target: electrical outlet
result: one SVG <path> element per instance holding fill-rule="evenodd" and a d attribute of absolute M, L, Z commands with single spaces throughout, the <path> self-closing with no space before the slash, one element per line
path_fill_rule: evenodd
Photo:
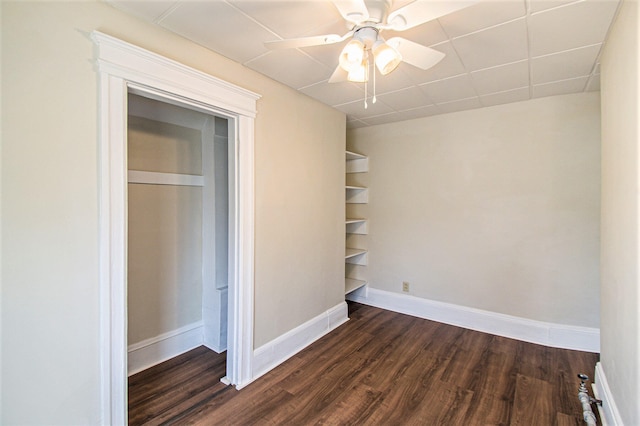
<path fill-rule="evenodd" d="M 406 282 L 406 281 L 402 283 L 402 291 L 404 292 L 408 292 L 410 291 L 410 287 L 409 282 Z"/>

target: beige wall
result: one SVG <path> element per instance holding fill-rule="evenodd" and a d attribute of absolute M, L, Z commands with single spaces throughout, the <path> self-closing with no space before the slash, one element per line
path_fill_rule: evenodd
<path fill-rule="evenodd" d="M 260 346 L 343 301 L 344 194 L 344 115 L 190 42 L 125 15 L 101 2 L 23 2 L 2 2 L 2 285 L 2 424 L 93 424 L 99 422 L 100 372 L 99 343 L 97 132 L 97 78 L 92 59 L 95 50 L 87 34 L 97 29 L 261 94 L 256 122 L 256 185 L 255 346 Z"/>
<path fill-rule="evenodd" d="M 152 338 L 202 320 L 203 268 L 202 245 L 203 220 L 202 213 L 203 204 L 201 187 L 135 184 L 128 184 L 128 276 L 127 286 L 128 318 L 128 345 Z M 128 117 L 128 165 L 130 170 L 202 175 L 202 132 L 184 127 L 133 116 Z"/>
<path fill-rule="evenodd" d="M 128 184 L 129 207 L 128 212 L 128 341 L 129 345 L 166 333 L 202 320 L 202 188 L 159 185 Z"/>
<path fill-rule="evenodd" d="M 369 173 L 361 177 L 369 187 L 370 200 L 364 216 L 370 218 L 369 234 L 366 239 L 369 251 L 368 277 L 373 288 L 402 293 L 402 281 L 409 281 L 413 296 L 547 322 L 590 327 L 599 327 L 599 171 L 600 152 L 599 93 L 588 93 L 553 97 L 348 131 L 348 148 L 369 155 Z"/>
<path fill-rule="evenodd" d="M 602 226 L 601 269 L 602 273 L 601 292 L 601 364 L 625 425 L 640 425 L 640 298 L 639 255 L 640 235 L 639 216 L 640 150 L 640 8 L 637 1 L 624 1 L 616 21 L 613 26 L 602 57 Z"/>

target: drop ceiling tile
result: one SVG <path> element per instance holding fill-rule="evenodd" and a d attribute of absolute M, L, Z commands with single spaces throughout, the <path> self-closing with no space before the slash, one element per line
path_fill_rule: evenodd
<path fill-rule="evenodd" d="M 287 49 L 283 50 L 275 50 L 246 63 L 246 66 L 284 84 L 297 89 L 311 85 L 327 79 L 330 77 L 332 71 L 315 61 L 296 49 Z"/>
<path fill-rule="evenodd" d="M 618 2 L 614 0 L 584 0 L 534 14 L 529 19 L 529 24 L 531 56 L 538 56 L 603 42 L 616 10 Z"/>
<path fill-rule="evenodd" d="M 348 120 L 346 123 L 346 125 L 347 129 L 351 129 L 358 128 L 366 127 L 369 125 L 368 124 L 362 121 L 358 120 Z"/>
<path fill-rule="evenodd" d="M 145 20 L 153 22 L 172 8 L 177 2 L 176 0 L 154 1 L 123 1 L 107 0 L 107 3 L 120 10 L 128 14 L 136 16 Z"/>
<path fill-rule="evenodd" d="M 472 98 L 451 102 L 440 104 L 438 106 L 439 110 L 443 113 L 447 113 L 461 111 L 465 110 L 478 108 L 482 107 L 481 101 L 477 98 Z"/>
<path fill-rule="evenodd" d="M 533 84 L 538 84 L 590 75 L 600 50 L 601 44 L 586 47 L 535 58 L 531 59 L 532 80 Z"/>
<path fill-rule="evenodd" d="M 505 24 L 496 26 L 461 37 L 453 40 L 453 44 L 467 70 L 473 71 L 522 60 L 528 58 L 527 31 L 526 20 L 522 18 Z"/>
<path fill-rule="evenodd" d="M 429 82 L 455 76 L 464 73 L 465 69 L 451 43 L 452 42 L 446 42 L 438 45 L 432 46 L 432 48 L 445 54 L 445 56 L 441 61 L 431 68 L 426 71 L 405 63 L 401 63 L 400 68 L 408 74 L 417 84 Z"/>
<path fill-rule="evenodd" d="M 366 118 L 391 113 L 395 111 L 380 100 L 374 104 L 370 96 L 367 100 L 367 108 L 364 107 L 364 100 L 360 99 L 356 101 L 336 106 L 335 108 L 343 112 L 349 116 L 349 119 L 357 119 L 366 120 Z"/>
<path fill-rule="evenodd" d="M 533 86 L 533 97 L 535 98 L 565 94 L 582 92 L 587 84 L 588 77 L 581 77 L 573 79 L 559 81 Z"/>
<path fill-rule="evenodd" d="M 457 37 L 522 17 L 526 14 L 525 0 L 512 0 L 510 1 L 481 1 L 469 7 L 439 18 L 439 21 L 446 33 L 452 38 Z"/>
<path fill-rule="evenodd" d="M 399 121 L 400 114 L 399 114 L 395 112 L 387 114 L 371 117 L 366 118 L 366 122 L 370 125 L 376 125 L 385 124 L 393 122 Z"/>
<path fill-rule="evenodd" d="M 397 111 L 399 111 L 422 107 L 433 104 L 421 90 L 419 90 L 415 87 L 405 89 L 381 95 L 377 98 Z"/>
<path fill-rule="evenodd" d="M 439 113 L 440 111 L 436 105 L 429 105 L 422 107 L 413 109 L 399 112 L 402 121 L 425 117 L 435 115 Z"/>
<path fill-rule="evenodd" d="M 471 77 L 478 94 L 482 96 L 490 93 L 501 92 L 529 85 L 529 62 L 525 60 L 510 64 L 472 72 Z"/>
<path fill-rule="evenodd" d="M 489 106 L 509 103 L 522 101 L 530 99 L 530 90 L 528 86 L 512 90 L 496 93 L 491 94 L 480 97 L 481 103 L 485 106 Z"/>
<path fill-rule="evenodd" d="M 262 44 L 266 41 L 274 39 L 274 35 L 252 20 L 232 6 L 224 2 L 215 1 L 213 2 L 183 2 L 171 13 L 166 16 L 159 24 L 165 28 L 196 42 L 237 62 L 243 63 L 268 51 Z M 242 27 L 242 31 L 237 30 Z"/>
<path fill-rule="evenodd" d="M 455 77 L 430 83 L 423 84 L 419 86 L 434 103 L 439 104 L 473 97 L 477 96 L 470 78 L 466 73 Z"/>
<path fill-rule="evenodd" d="M 300 91 L 311 97 L 331 106 L 343 104 L 364 97 L 364 91 L 360 87 L 353 83 L 348 82 L 332 83 L 322 82 L 300 89 Z"/>
<path fill-rule="evenodd" d="M 310 35 L 319 35 L 325 33 L 317 32 L 319 28 L 327 24 L 338 20 L 344 22 L 336 7 L 331 2 L 319 1 L 293 1 L 271 0 L 267 1 L 253 0 L 235 0 L 229 2 L 234 6 L 242 11 L 283 38 L 295 38 Z M 347 28 L 343 26 L 340 34 L 345 33 Z"/>
<path fill-rule="evenodd" d="M 415 85 L 414 81 L 402 68 L 398 67 L 396 70 L 385 76 L 380 75 L 376 70 L 376 90 L 377 94 L 382 94 L 407 88 Z M 370 78 L 369 86 L 369 90 L 372 90 L 373 78 Z"/>

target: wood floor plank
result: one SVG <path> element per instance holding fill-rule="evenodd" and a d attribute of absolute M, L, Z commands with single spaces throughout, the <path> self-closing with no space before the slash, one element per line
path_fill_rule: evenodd
<path fill-rule="evenodd" d="M 433 424 L 558 425 L 582 424 L 582 411 L 577 397 L 578 373 L 593 373 L 599 354 L 550 348 L 451 326 L 350 302 L 348 322 L 241 390 L 222 385 L 219 380 L 225 373 L 225 354 L 220 355 L 201 347 L 131 377 L 129 385 L 130 424 L 161 425 L 336 425 L 429 425 Z"/>
<path fill-rule="evenodd" d="M 363 384 L 358 384 L 351 387 L 344 398 L 328 408 L 314 423 L 318 425 L 357 424 L 363 424 L 369 421 L 370 417 L 376 410 L 380 402 L 381 392 Z"/>
<path fill-rule="evenodd" d="M 302 353 L 297 356 L 300 359 L 305 360 L 299 368 L 279 382 L 279 386 L 293 394 L 298 394 L 312 386 L 316 380 L 316 376 L 318 373 L 323 376 L 330 374 L 337 368 L 344 364 L 344 359 L 352 353 L 358 350 L 371 341 L 373 336 L 355 329 L 349 337 L 337 339 L 341 345 L 325 344 L 312 345 L 316 349 Z"/>
<path fill-rule="evenodd" d="M 274 389 L 282 390 L 276 385 L 285 377 L 298 369 L 303 361 L 294 356 L 288 360 L 277 368 L 241 390 L 237 391 L 232 387 L 227 387 L 228 391 L 223 393 L 218 394 L 196 406 L 188 410 L 190 412 L 184 418 L 189 420 L 189 423 L 200 423 L 200 419 L 206 419 L 203 423 L 218 424 L 223 424 L 230 419 L 235 418 L 235 413 L 247 411 L 250 416 L 255 406 L 265 406 L 273 408 L 272 401 L 265 405 L 265 396 L 271 394 Z M 287 398 L 287 394 L 277 394 L 281 398 Z"/>
<path fill-rule="evenodd" d="M 553 425 L 557 415 L 553 398 L 553 390 L 551 384 L 546 381 L 519 374 L 517 377 L 515 399 L 511 418 L 510 425 Z"/>
<path fill-rule="evenodd" d="M 469 425 L 508 425 L 510 421 L 513 401 L 501 398 L 489 393 L 482 393 L 474 392 L 465 416 L 465 422 Z"/>
<path fill-rule="evenodd" d="M 556 425 L 559 426 L 584 426 L 585 422 L 581 420 L 579 420 L 574 416 L 562 413 L 558 413 L 557 416 L 556 421 Z M 597 423 L 600 424 L 600 422 Z"/>
<path fill-rule="evenodd" d="M 213 377 L 217 380 L 225 374 L 225 362 L 224 357 L 213 357 L 199 348 L 194 351 L 194 357 L 190 359 L 186 359 L 180 364 L 176 364 L 172 361 L 160 364 L 153 375 L 148 374 L 142 379 L 135 375 L 130 378 L 129 390 L 130 388 L 129 407 L 130 410 L 140 404 L 146 404 L 149 399 L 155 399 L 159 395 L 165 396 L 171 393 L 179 392 L 181 388 L 193 382 L 204 375 Z"/>

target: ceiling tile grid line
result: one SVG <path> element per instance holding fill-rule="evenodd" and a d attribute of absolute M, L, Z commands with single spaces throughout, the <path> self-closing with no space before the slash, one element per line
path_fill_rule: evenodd
<path fill-rule="evenodd" d="M 233 8 L 239 13 L 243 15 L 248 19 L 252 21 L 256 24 L 260 26 L 269 32 L 271 32 L 275 38 L 281 37 L 277 34 L 278 33 L 267 26 L 263 24 L 257 19 L 244 12 L 243 10 L 239 8 L 231 2 L 225 0 L 223 1 L 227 4 L 232 8 Z"/>
<path fill-rule="evenodd" d="M 368 84 L 368 109 L 364 108 L 364 83 L 328 83 L 338 63 L 338 57 L 347 40 L 336 44 L 288 49 L 268 49 L 264 42 L 325 34 L 345 34 L 349 29 L 334 4 L 327 0 L 216 0 L 204 2 L 188 0 L 105 0 L 113 6 L 175 33 L 345 113 L 349 126 L 363 126 L 525 100 L 538 97 L 599 90 L 599 60 L 603 46 L 621 0 L 480 0 L 475 4 L 401 32 L 384 29 L 384 38 L 402 37 L 446 54 L 440 62 L 425 71 L 403 62 L 389 75 L 376 75 L 377 103 L 372 102 L 372 80 Z M 411 4 L 413 0 L 394 0 L 391 11 Z M 371 7 L 374 0 L 364 0 Z"/>
<path fill-rule="evenodd" d="M 533 99 L 533 74 L 531 56 L 531 35 L 529 23 L 530 17 L 531 16 L 532 2 L 534 0 L 526 0 L 525 5 L 526 3 L 527 15 L 526 13 L 527 31 L 526 35 L 527 39 L 527 57 L 528 79 L 528 99 Z"/>
<path fill-rule="evenodd" d="M 151 22 L 161 25 L 162 21 L 168 16 L 172 13 L 180 6 L 180 2 L 179 1 L 175 1 L 174 3 L 161 14 Z"/>

